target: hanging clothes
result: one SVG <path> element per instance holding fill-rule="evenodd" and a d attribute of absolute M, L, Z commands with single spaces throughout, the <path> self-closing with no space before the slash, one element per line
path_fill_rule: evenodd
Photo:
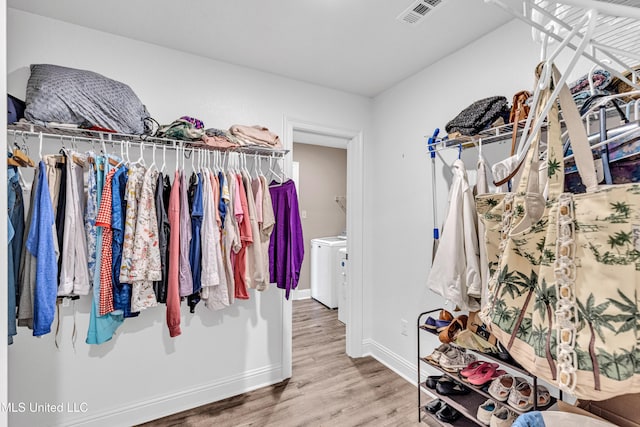
<path fill-rule="evenodd" d="M 237 223 L 233 209 L 233 204 L 230 197 L 231 191 L 231 184 L 233 184 L 234 180 L 229 181 L 224 173 L 220 173 L 219 177 L 221 184 L 221 202 L 226 206 L 220 210 L 221 220 L 224 218 L 223 222 L 222 239 L 222 250 L 224 258 L 225 271 L 227 283 L 229 304 L 235 303 L 235 281 L 233 269 L 234 259 L 234 255 L 241 248 Z"/>
<path fill-rule="evenodd" d="M 166 319 L 170 337 L 175 337 L 181 335 L 180 320 L 180 297 L 179 293 L 180 259 L 180 237 L 181 232 L 180 221 L 180 198 L 181 185 L 180 172 L 176 170 L 173 184 L 171 190 L 169 201 L 168 218 L 171 230 L 169 245 L 169 262 L 167 288 Z"/>
<path fill-rule="evenodd" d="M 26 219 L 23 240 L 20 263 L 20 270 L 18 276 L 19 299 L 18 312 L 18 326 L 26 327 L 33 329 L 34 306 L 35 290 L 36 268 L 36 259 L 27 248 L 26 241 L 29 235 L 34 213 L 35 201 L 38 185 L 39 174 L 35 173 L 31 189 L 29 208 Z"/>
<path fill-rule="evenodd" d="M 20 293 L 18 281 L 18 277 L 20 269 L 20 257 L 22 253 L 23 237 L 25 227 L 23 195 L 19 180 L 19 173 L 16 167 L 9 167 L 7 171 L 8 185 L 8 279 L 8 343 L 13 344 L 13 338 L 17 333 L 17 305 L 20 300 Z"/>
<path fill-rule="evenodd" d="M 26 243 L 27 249 L 36 259 L 35 288 L 34 292 L 33 335 L 40 336 L 50 332 L 55 313 L 58 271 L 56 247 L 54 240 L 54 215 L 47 181 L 45 164 L 41 161 L 38 167 L 38 185 L 34 202 L 32 221 Z"/>
<path fill-rule="evenodd" d="M 170 184 L 167 176 L 163 175 L 163 173 L 159 173 L 156 186 L 155 197 L 155 203 L 158 232 L 158 237 L 161 266 L 161 279 L 153 282 L 153 287 L 157 302 L 160 303 L 166 303 L 166 299 L 168 279 L 168 244 L 170 237 L 170 227 L 167 214 L 167 209 L 165 206 L 165 194 L 170 191 Z M 169 198 L 166 197 L 167 203 Z"/>
<path fill-rule="evenodd" d="M 479 261 L 481 285 L 480 295 L 476 295 L 473 289 L 469 291 L 469 295 L 480 298 L 481 300 L 480 304 L 483 309 L 487 301 L 488 293 L 489 269 L 485 245 L 481 243 L 485 237 L 485 227 L 483 221 L 477 220 L 479 243 Z M 489 174 L 490 172 L 486 160 L 480 155 L 478 159 L 476 178 L 475 195 L 485 194 L 489 193 Z"/>
<path fill-rule="evenodd" d="M 124 318 L 137 317 L 139 313 L 131 310 L 131 304 L 132 286 L 130 283 L 121 281 L 122 257 L 126 224 L 127 201 L 126 196 L 129 172 L 129 168 L 123 164 L 116 171 L 112 180 L 112 220 L 113 240 L 112 247 L 113 257 L 112 261 L 113 271 L 113 278 L 114 314 L 124 316 Z"/>
<path fill-rule="evenodd" d="M 285 298 L 289 299 L 291 290 L 296 289 L 304 256 L 304 243 L 298 205 L 298 200 L 295 185 L 291 179 L 281 184 L 272 183 L 269 188 L 276 222 L 274 230 L 271 236 L 269 249 L 270 271 L 270 281 L 277 284 L 278 288 L 285 289 Z"/>
<path fill-rule="evenodd" d="M 249 218 L 249 222 L 251 229 L 252 241 L 247 250 L 247 281 L 249 288 L 261 290 L 266 289 L 266 280 L 264 274 L 262 248 L 260 244 L 259 235 L 258 215 L 250 176 L 245 172 L 241 173 L 243 186 L 247 197 L 247 202 Z"/>
<path fill-rule="evenodd" d="M 201 279 L 201 231 L 203 219 L 202 173 L 193 174 L 191 179 L 191 184 L 189 190 L 189 195 L 191 210 L 191 243 L 189 249 L 189 261 L 191 269 L 193 285 L 192 292 L 188 298 L 188 303 L 191 313 L 195 313 L 195 308 L 200 300 L 200 291 L 202 286 Z"/>
<path fill-rule="evenodd" d="M 157 305 L 155 294 L 153 290 L 153 281 L 161 280 L 161 263 L 158 236 L 158 226 L 155 207 L 155 194 L 158 172 L 155 168 L 150 168 L 144 173 L 140 189 L 140 193 L 135 196 L 139 199 L 136 219 L 135 232 L 133 242 L 132 264 L 129 269 L 129 281 L 132 285 L 131 306 L 132 312 L 138 312 Z"/>
<path fill-rule="evenodd" d="M 452 170 L 454 177 L 450 192 L 448 210 L 441 235 L 439 247 L 433 262 L 428 279 L 428 288 L 464 310 L 474 311 L 480 309 L 477 301 L 469 296 L 469 289 L 481 290 L 481 281 L 479 261 L 479 253 L 476 224 L 477 216 L 472 190 L 468 183 L 466 170 L 462 161 L 458 159 L 453 163 Z"/>
<path fill-rule="evenodd" d="M 251 280 L 247 276 L 247 247 L 253 243 L 247 197 L 242 180 L 241 174 L 234 174 L 236 196 L 240 202 L 234 205 L 234 211 L 238 224 L 240 236 L 241 247 L 236 256 L 234 261 L 235 297 L 238 299 L 249 299 L 249 295 L 247 289 Z M 239 210 L 235 211 L 240 205 Z"/>
<path fill-rule="evenodd" d="M 113 240 L 112 217 L 112 180 L 117 170 L 112 169 L 106 176 L 102 196 L 101 202 L 96 221 L 96 225 L 102 228 L 102 252 L 100 272 L 100 289 L 98 311 L 99 315 L 103 316 L 114 311 L 113 294 L 113 248 L 112 244 Z"/>
<path fill-rule="evenodd" d="M 66 161 L 65 174 L 65 183 L 66 187 L 64 209 L 64 231 L 62 239 L 60 277 L 58 289 L 58 296 L 80 295 L 88 295 L 90 290 L 87 254 L 86 236 L 85 232 L 83 214 L 85 206 L 84 187 L 84 167 L 87 162 L 86 157 L 78 153 L 65 150 Z"/>
<path fill-rule="evenodd" d="M 180 214 L 178 226 L 180 227 L 180 242 L 179 258 L 180 264 L 179 275 L 179 291 L 181 297 L 186 297 L 192 294 L 193 290 L 193 279 L 189 259 L 189 253 L 192 237 L 191 220 L 189 208 L 187 179 L 183 170 L 180 174 L 179 186 L 180 190 L 179 194 L 180 198 L 179 202 Z"/>
<path fill-rule="evenodd" d="M 204 301 L 207 308 L 218 310 L 225 308 L 229 305 L 229 299 L 221 245 L 221 239 L 218 221 L 220 216 L 217 213 L 217 190 L 218 184 L 213 174 L 206 170 L 203 173 L 203 210 L 202 239 L 202 287 L 201 296 Z"/>
<path fill-rule="evenodd" d="M 263 261 L 262 265 L 263 269 L 263 274 L 265 278 L 265 286 L 268 285 L 270 278 L 270 265 L 269 250 L 271 237 L 275 224 L 275 218 L 270 191 L 266 178 L 260 174 L 259 178 L 262 189 L 262 222 L 259 226 L 260 230 L 260 243 L 262 247 L 262 251 Z"/>
<path fill-rule="evenodd" d="M 86 341 L 87 344 L 101 344 L 111 339 L 124 320 L 122 313 L 115 312 L 109 313 L 103 316 L 99 316 L 101 270 L 102 258 L 102 249 L 103 231 L 102 227 L 95 226 L 95 260 L 93 278 L 93 295 L 91 303 L 91 309 Z M 95 180 L 89 179 L 87 191 L 88 198 L 91 202 L 87 204 L 87 216 L 94 219 L 92 224 L 96 225 L 98 210 L 101 205 L 103 192 L 105 181 L 105 169 L 110 170 L 110 165 L 107 158 L 100 156 L 95 156 Z M 112 197 L 116 192 L 115 187 L 111 193 Z M 114 223 L 112 217 L 112 228 Z M 113 278 L 113 267 L 111 273 Z M 90 183 L 95 182 L 95 186 Z M 120 169 L 115 172 L 117 174 Z"/>
<path fill-rule="evenodd" d="M 86 206 L 84 212 L 84 223 L 86 239 L 87 253 L 87 264 L 90 284 L 93 284 L 93 280 L 96 261 L 96 244 L 97 228 L 95 224 L 98 208 L 97 204 L 96 161 L 96 155 L 92 152 L 86 152 L 87 157 L 90 161 L 88 166 L 85 180 L 87 189 Z"/>

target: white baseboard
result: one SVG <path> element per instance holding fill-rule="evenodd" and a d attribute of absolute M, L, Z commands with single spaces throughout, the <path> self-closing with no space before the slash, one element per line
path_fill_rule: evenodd
<path fill-rule="evenodd" d="M 206 384 L 153 399 L 125 406 L 68 422 L 63 425 L 69 426 L 89 426 L 93 427 L 121 425 L 135 425 L 170 415 L 247 392 L 282 381 L 282 367 L 278 365 L 256 369 L 242 374 L 222 379 L 214 383 Z"/>
<path fill-rule="evenodd" d="M 295 300 L 299 300 L 310 299 L 311 297 L 311 290 L 309 289 L 305 289 L 297 290 L 297 289 L 293 291 L 293 294 L 292 299 Z"/>
<path fill-rule="evenodd" d="M 395 353 L 384 346 L 371 339 L 365 339 L 363 342 L 363 350 L 365 355 L 370 355 L 384 365 L 412 384 L 417 386 L 417 365 L 415 364 L 417 360 L 410 362 Z M 423 363 L 421 367 L 421 381 L 424 381 L 428 375 L 435 375 L 439 373 L 435 368 L 430 367 Z"/>

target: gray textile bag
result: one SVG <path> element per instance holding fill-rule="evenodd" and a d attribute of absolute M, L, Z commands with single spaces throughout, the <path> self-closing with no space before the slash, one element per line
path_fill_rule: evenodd
<path fill-rule="evenodd" d="M 145 121 L 150 117 L 145 107 L 129 86 L 94 72 L 47 64 L 32 64 L 30 77 L 27 84 L 25 119 L 42 125 L 52 122 L 78 125 L 82 127 L 90 127 L 94 126 L 110 129 L 120 133 L 133 134 L 145 134 Z"/>

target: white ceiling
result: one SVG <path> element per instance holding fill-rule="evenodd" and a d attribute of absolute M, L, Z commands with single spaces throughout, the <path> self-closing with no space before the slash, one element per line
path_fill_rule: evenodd
<path fill-rule="evenodd" d="M 137 0 L 73 0 L 57 1 L 35 0 L 8 0 L 9 7 L 131 38 L 340 90 L 372 97 L 452 52 L 457 50 L 508 21 L 511 16 L 483 0 L 445 0 L 417 26 L 397 22 L 395 18 L 411 4 L 412 0 L 233 0 Z"/>

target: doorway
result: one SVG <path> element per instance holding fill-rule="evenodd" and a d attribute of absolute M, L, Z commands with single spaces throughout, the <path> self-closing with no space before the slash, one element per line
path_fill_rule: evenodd
<path fill-rule="evenodd" d="M 346 197 L 348 204 L 346 223 L 347 241 L 347 251 L 349 255 L 349 284 L 347 289 L 346 350 L 347 355 L 351 357 L 363 357 L 363 290 L 362 286 L 363 222 L 363 139 L 361 131 L 348 130 L 316 124 L 312 122 L 284 117 L 284 147 L 288 150 L 294 150 L 294 141 L 315 141 L 315 145 L 346 143 L 347 155 L 347 186 Z M 291 378 L 292 354 L 292 306 L 291 301 L 283 300 L 283 316 L 285 320 L 283 324 L 283 378 Z M 286 156 L 285 169 L 291 177 L 293 167 L 293 155 Z"/>

